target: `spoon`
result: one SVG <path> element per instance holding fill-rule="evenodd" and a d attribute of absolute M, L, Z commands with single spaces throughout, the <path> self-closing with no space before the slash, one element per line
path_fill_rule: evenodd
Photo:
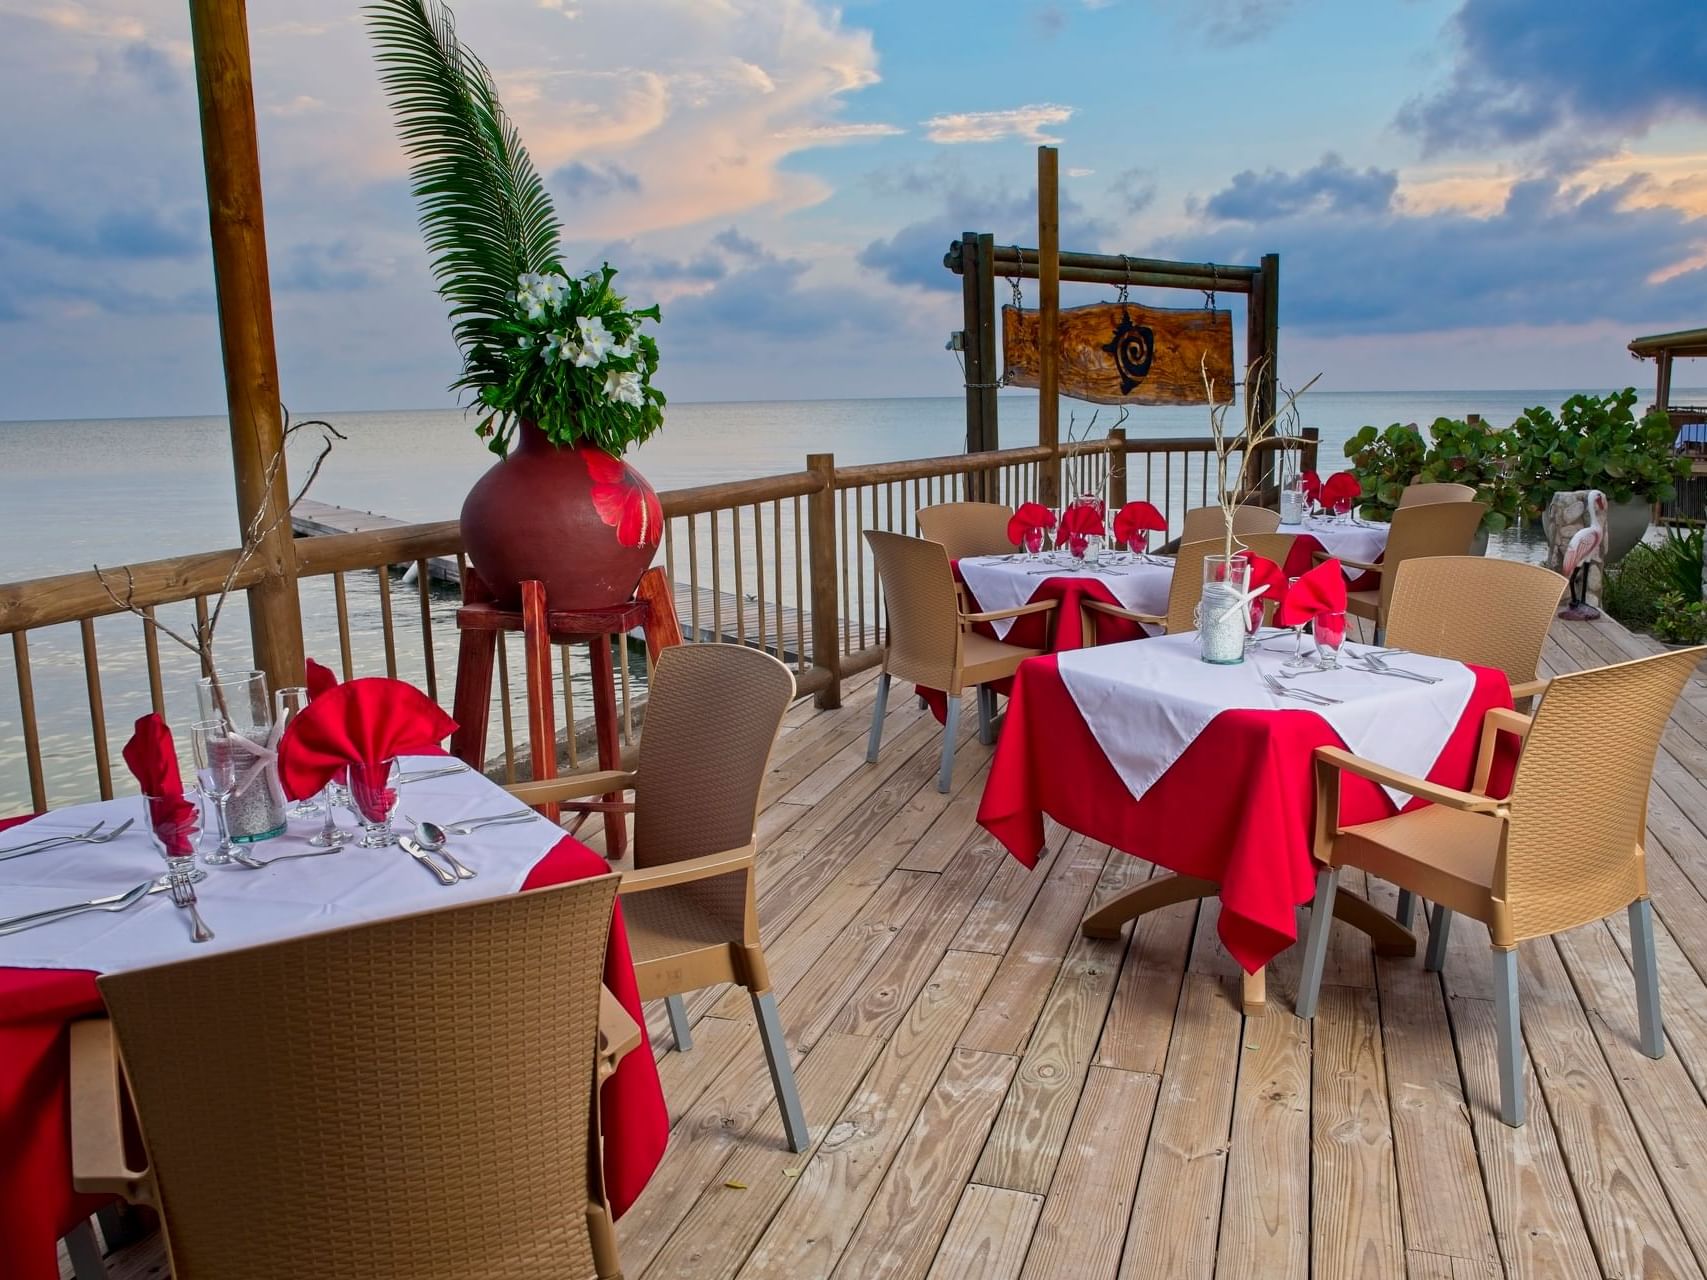
<path fill-rule="evenodd" d="M 444 829 L 431 822 L 414 820 L 405 814 L 405 820 L 413 822 L 415 840 L 428 851 L 442 857 L 451 867 L 459 879 L 467 880 L 475 878 L 477 873 L 459 860 L 448 850 L 448 836 Z"/>
<path fill-rule="evenodd" d="M 434 861 L 427 851 L 409 835 L 398 835 L 397 844 L 414 859 L 429 870 L 443 885 L 450 886 L 457 884 L 457 876 Z"/>

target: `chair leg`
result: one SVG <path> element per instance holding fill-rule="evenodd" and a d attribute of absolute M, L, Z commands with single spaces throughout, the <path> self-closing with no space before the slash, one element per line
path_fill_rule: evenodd
<path fill-rule="evenodd" d="M 1453 914 L 1441 904 L 1436 903 L 1429 917 L 1430 937 L 1425 960 L 1425 969 L 1432 972 L 1439 972 L 1443 969 Z"/>
<path fill-rule="evenodd" d="M 1410 890 L 1401 888 L 1399 891 L 1394 915 L 1394 919 L 1405 928 L 1409 929 L 1414 927 L 1415 898 Z"/>
<path fill-rule="evenodd" d="M 1661 1009 L 1651 903 L 1647 898 L 1630 903 L 1628 912 L 1633 964 L 1636 980 L 1640 1030 L 1640 1048 L 1648 1057 L 1658 1059 L 1664 1055 L 1664 1033 Z"/>
<path fill-rule="evenodd" d="M 1501 1119 L 1509 1126 L 1520 1127 L 1525 1123 L 1526 1113 L 1525 1083 L 1522 1058 L 1522 1042 L 1518 1004 L 1518 973 L 1516 949 L 1502 950 L 1495 948 L 1492 953 L 1495 994 L 1499 1075 L 1501 1090 Z"/>
<path fill-rule="evenodd" d="M 688 1052 L 692 1046 L 692 1039 L 689 1021 L 682 996 L 677 994 L 665 997 L 667 1016 L 677 1052 Z"/>
<path fill-rule="evenodd" d="M 790 1060 L 788 1048 L 778 1016 L 774 992 L 751 993 L 762 1041 L 783 1121 L 787 1142 L 791 1151 L 801 1152 L 807 1149 L 810 1140 Z"/>
<path fill-rule="evenodd" d="M 75 1280 L 106 1280 L 108 1273 L 91 1221 L 85 1219 L 63 1237 Z"/>
<path fill-rule="evenodd" d="M 977 690 L 978 734 L 980 743 L 987 746 L 992 745 L 994 740 L 993 727 L 995 695 L 987 685 L 979 685 Z"/>
<path fill-rule="evenodd" d="M 1318 873 L 1316 894 L 1314 899 L 1295 1011 L 1300 1018 L 1308 1019 L 1314 1016 L 1324 969 L 1326 946 L 1333 919 L 1333 907 L 1337 889 L 1337 867 L 1324 867 Z"/>
<path fill-rule="evenodd" d="M 960 697 L 950 694 L 947 703 L 938 784 L 939 793 L 947 794 L 950 790 L 955 747 L 958 737 L 959 719 L 961 703 Z"/>
<path fill-rule="evenodd" d="M 885 672 L 879 676 L 866 758 L 868 763 L 875 763 L 878 759 L 882 731 L 891 679 L 889 673 Z"/>

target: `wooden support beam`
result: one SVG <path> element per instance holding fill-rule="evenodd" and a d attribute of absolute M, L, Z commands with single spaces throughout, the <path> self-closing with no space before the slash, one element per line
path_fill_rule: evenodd
<path fill-rule="evenodd" d="M 1064 251 L 1058 253 L 1062 279 L 1076 279 L 1071 273 L 1081 270 L 1136 274 L 1157 273 L 1191 278 L 1193 287 L 1215 287 L 1220 290 L 1242 291 L 1261 270 L 1260 266 L 1181 262 L 1128 255 L 1098 254 Z M 997 275 L 1021 274 L 1033 279 L 1039 259 L 1039 249 L 1010 245 L 994 245 L 990 251 Z M 960 241 L 952 243 L 943 263 L 952 271 L 962 271 Z"/>
<path fill-rule="evenodd" d="M 1000 377 L 996 348 L 996 312 L 991 254 L 992 235 L 966 232 L 961 239 L 963 290 L 963 349 L 967 422 L 966 453 L 990 451 L 999 448 L 997 422 L 997 383 Z M 981 472 L 970 472 L 968 476 L 968 498 L 983 498 L 986 476 Z"/>
<path fill-rule="evenodd" d="M 1039 408 L 1039 445 L 1052 450 L 1039 478 L 1039 501 L 1048 507 L 1060 505 L 1059 410 L 1058 384 L 1059 254 L 1058 152 L 1053 146 L 1038 147 L 1038 202 L 1040 347 Z"/>
<path fill-rule="evenodd" d="M 815 670 L 824 672 L 824 683 L 816 692 L 816 706 L 825 711 L 841 706 L 842 655 L 838 620 L 840 610 L 836 553 L 836 512 L 835 467 L 833 454 L 808 454 L 807 467 L 820 484 L 807 500 L 810 612 L 812 635 L 811 661 Z"/>
<path fill-rule="evenodd" d="M 258 516 L 272 525 L 256 554 L 265 576 L 248 590 L 254 661 L 277 688 L 304 682 L 303 642 L 292 532 L 288 518 L 289 486 L 282 459 L 268 484 L 268 466 L 283 448 L 283 428 L 271 305 L 246 12 L 242 0 L 189 0 L 218 307 L 240 528 L 246 532 Z"/>

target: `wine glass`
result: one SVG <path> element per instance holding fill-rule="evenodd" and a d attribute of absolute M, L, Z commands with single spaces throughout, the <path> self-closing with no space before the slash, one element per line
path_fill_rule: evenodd
<path fill-rule="evenodd" d="M 1040 526 L 1033 526 L 1025 529 L 1022 540 L 1027 559 L 1034 561 L 1040 557 L 1045 542 L 1045 530 Z"/>
<path fill-rule="evenodd" d="M 274 694 L 274 720 L 276 726 L 287 728 L 290 722 L 308 706 L 309 692 L 306 687 L 291 686 L 278 689 Z M 319 816 L 321 808 L 317 797 L 306 797 L 291 802 L 286 810 L 290 818 L 311 819 Z"/>
<path fill-rule="evenodd" d="M 195 856 L 201 844 L 203 825 L 200 807 L 181 794 L 166 796 L 142 795 L 144 825 L 155 848 L 165 860 L 168 879 L 193 883 L 206 878 L 206 871 L 197 866 Z"/>
<path fill-rule="evenodd" d="M 335 813 L 340 804 L 347 802 L 340 796 L 346 789 L 339 786 L 335 780 L 323 787 L 317 798 L 322 818 L 320 830 L 306 840 L 311 847 L 326 849 L 339 848 L 354 838 L 351 832 L 336 826 Z"/>
<path fill-rule="evenodd" d="M 1312 667 L 1316 665 L 1314 654 L 1306 654 L 1303 642 L 1305 624 L 1301 622 L 1291 627 L 1295 641 L 1295 652 L 1281 664 L 1286 669 L 1299 669 Z M 1299 576 L 1293 576 L 1288 579 L 1288 591 L 1295 589 L 1299 581 Z"/>
<path fill-rule="evenodd" d="M 227 811 L 227 804 L 236 787 L 236 763 L 234 746 L 229 728 L 222 718 L 195 722 L 191 727 L 191 737 L 200 791 L 214 802 L 219 832 L 219 846 L 213 851 L 202 854 L 204 863 L 215 866 L 233 863 Z"/>
<path fill-rule="evenodd" d="M 1338 656 L 1345 639 L 1347 630 L 1347 616 L 1345 611 L 1319 614 L 1314 621 L 1313 635 L 1318 665 L 1324 669 L 1336 669 L 1339 665 Z"/>
<path fill-rule="evenodd" d="M 357 844 L 360 848 L 382 848 L 395 844 L 395 836 L 390 827 L 390 819 L 397 802 L 397 759 L 393 757 L 372 765 L 352 763 L 349 774 L 349 788 L 364 831 Z"/>

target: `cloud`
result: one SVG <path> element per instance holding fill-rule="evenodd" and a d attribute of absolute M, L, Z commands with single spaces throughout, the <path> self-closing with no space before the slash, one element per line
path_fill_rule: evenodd
<path fill-rule="evenodd" d="M 1666 119 L 1707 117 L 1707 80 L 1700 72 L 1707 59 L 1707 18 L 1696 0 L 1554 0 L 1540 8 L 1530 0 L 1465 0 L 1449 22 L 1453 61 L 1445 86 L 1410 101 L 1397 117 L 1400 127 L 1418 136 L 1428 150 L 1566 139 L 1578 146 L 1586 139 L 1638 137 Z"/>
<path fill-rule="evenodd" d="M 899 126 L 875 122 L 846 122 L 840 123 L 801 126 L 781 131 L 777 136 L 781 140 L 815 144 L 826 144 L 844 141 L 853 141 L 904 135 L 907 131 Z"/>
<path fill-rule="evenodd" d="M 718 248 L 733 256 L 755 260 L 760 260 L 768 256 L 763 246 L 755 240 L 741 234 L 734 226 L 714 236 L 711 243 Z"/>
<path fill-rule="evenodd" d="M 713 242 L 735 254 L 728 275 L 709 289 L 677 299 L 668 306 L 660 336 L 661 345 L 670 344 L 679 333 L 682 355 L 697 348 L 724 347 L 732 337 L 746 343 L 752 336 L 797 343 L 841 333 L 867 333 L 893 324 L 893 308 L 867 293 L 809 281 L 811 264 L 805 260 L 772 254 L 731 227 Z"/>
<path fill-rule="evenodd" d="M 1074 115 L 1074 107 L 1046 103 L 1001 110 L 939 114 L 922 123 L 929 141 L 948 144 L 994 142 L 1009 137 L 1017 137 L 1037 143 L 1053 143 L 1061 140 L 1044 132 L 1045 127 L 1064 123 Z"/>
<path fill-rule="evenodd" d="M 1271 168 L 1260 173 L 1248 169 L 1235 175 L 1226 188 L 1210 196 L 1204 203 L 1205 212 L 1214 219 L 1258 221 L 1312 211 L 1327 213 L 1383 213 L 1391 207 L 1399 183 L 1396 171 L 1371 167 L 1357 172 L 1331 151 L 1312 167 L 1292 175 Z"/>
<path fill-rule="evenodd" d="M 1134 215 L 1142 212 L 1154 202 L 1157 192 L 1156 176 L 1153 171 L 1134 167 L 1122 172 L 1111 185 L 1111 190 L 1120 200 L 1126 213 Z"/>
<path fill-rule="evenodd" d="M 1320 335 L 1401 334 L 1510 325 L 1559 325 L 1601 321 L 1644 323 L 1697 310 L 1707 271 L 1698 254 L 1707 241 L 1707 219 L 1667 206 L 1641 205 L 1642 178 L 1590 191 L 1547 175 L 1513 182 L 1503 204 L 1487 215 L 1444 207 L 1418 213 L 1376 201 L 1377 182 L 1348 202 L 1331 188 L 1325 197 L 1305 173 L 1272 176 L 1280 195 L 1265 206 L 1255 199 L 1237 207 L 1241 220 L 1174 236 L 1158 247 L 1163 255 L 1201 261 L 1254 262 L 1262 252 L 1279 252 L 1282 265 L 1282 324 Z"/>
<path fill-rule="evenodd" d="M 903 227 L 891 237 L 870 242 L 858 255 L 858 263 L 894 284 L 957 292 L 960 280 L 941 264 L 951 241 L 966 230 L 989 231 L 1000 244 L 1036 242 L 1036 189 L 1021 195 L 1003 191 L 978 190 L 959 183 L 944 183 L 941 191 L 942 209 L 931 216 Z M 1114 230 L 1109 224 L 1092 216 L 1065 191 L 1060 196 L 1061 242 L 1073 251 L 1097 251 Z"/>
<path fill-rule="evenodd" d="M 1259 39 L 1269 33 L 1293 6 L 1294 0 L 1153 0 L 1154 7 L 1173 11 L 1179 24 L 1195 31 L 1201 39 L 1222 44 L 1243 44 Z M 1106 7 L 1102 5 L 1086 5 L 1090 8 Z"/>
<path fill-rule="evenodd" d="M 205 252 L 206 230 L 201 215 L 185 209 L 169 214 L 142 204 L 111 209 L 92 218 L 69 216 L 35 199 L 24 199 L 0 210 L 0 237 L 85 260 L 112 258 L 128 261 L 167 258 L 188 258 Z"/>
<path fill-rule="evenodd" d="M 551 177 L 549 185 L 572 201 L 602 197 L 614 192 L 639 193 L 642 185 L 637 175 L 612 161 L 597 165 L 575 161 L 557 170 Z"/>
<path fill-rule="evenodd" d="M 329 243 L 299 243 L 273 255 L 278 260 L 271 279 L 275 290 L 314 293 L 341 293 L 370 288 L 384 276 L 370 257 L 348 238 Z"/>

